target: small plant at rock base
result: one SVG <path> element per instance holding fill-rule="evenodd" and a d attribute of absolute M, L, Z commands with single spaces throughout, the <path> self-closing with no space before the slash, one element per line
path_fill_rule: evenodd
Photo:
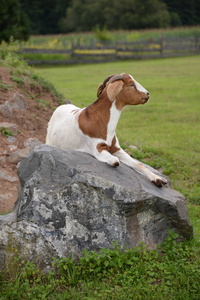
<path fill-rule="evenodd" d="M 106 276 L 109 274 L 114 274 L 116 270 L 123 269 L 123 268 L 126 264 L 126 255 L 123 255 L 124 251 L 119 245 L 117 247 L 117 241 L 112 245 L 112 249 L 110 249 L 102 248 L 99 252 L 95 252 L 95 251 L 90 252 L 86 249 L 84 249 L 83 254 L 83 255 L 80 259 L 81 266 L 82 270 L 82 274 L 83 278 L 85 278 L 89 276 L 95 276 L 99 278 Z"/>
<path fill-rule="evenodd" d="M 66 258 L 62 257 L 60 260 L 60 262 L 58 259 L 54 258 L 54 262 L 53 262 L 52 266 L 58 265 L 59 271 L 61 275 L 62 280 L 68 285 L 72 286 L 76 286 L 78 283 L 80 278 L 80 274 L 81 274 L 79 266 L 75 264 L 74 258 L 72 254 L 72 258 Z"/>
<path fill-rule="evenodd" d="M 169 234 L 165 241 L 156 247 L 161 251 L 161 252 L 165 254 L 166 259 L 171 259 L 169 260 L 184 258 L 189 258 L 190 256 L 190 252 L 188 244 L 185 242 L 178 242 L 179 238 L 179 234 L 170 229 L 168 232 L 169 232 Z"/>
<path fill-rule="evenodd" d="M 3 136 L 8 137 L 9 136 L 13 136 L 14 135 L 13 132 L 8 130 L 4 127 L 3 126 L 0 130 L 0 132 L 1 132 Z"/>
<path fill-rule="evenodd" d="M 178 239 L 179 235 L 179 234 L 174 232 L 174 231 L 170 229 L 168 232 L 169 232 L 169 235 L 168 236 L 163 243 L 162 242 L 160 246 L 157 246 L 162 249 L 166 252 L 170 251 L 169 250 L 173 252 L 174 250 L 175 248 L 176 250 L 177 244 L 176 240 Z"/>

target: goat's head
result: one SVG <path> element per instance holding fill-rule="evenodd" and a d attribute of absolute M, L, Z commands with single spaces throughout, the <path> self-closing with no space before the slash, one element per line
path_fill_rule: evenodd
<path fill-rule="evenodd" d="M 106 78 L 102 84 L 98 87 L 97 94 L 98 97 L 102 94 L 104 90 L 105 90 L 110 101 L 113 102 L 116 100 L 116 105 L 119 110 L 120 110 L 126 105 L 134 105 L 143 104 L 147 102 L 149 98 L 149 94 L 147 90 L 142 87 L 132 76 L 128 74 L 122 73 L 123 74 L 112 75 Z"/>

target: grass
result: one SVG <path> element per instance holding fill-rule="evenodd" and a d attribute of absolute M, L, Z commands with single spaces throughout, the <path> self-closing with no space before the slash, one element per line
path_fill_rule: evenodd
<path fill-rule="evenodd" d="M 38 68 L 38 73 L 43 76 L 54 84 L 56 88 L 60 91 L 76 105 L 82 107 L 86 106 L 96 100 L 96 92 L 98 85 L 110 74 L 125 72 L 133 75 L 150 93 L 151 99 L 145 106 L 126 107 L 122 113 L 117 129 L 117 135 L 122 146 L 129 149 L 133 156 L 154 167 L 160 170 L 169 177 L 173 188 L 183 193 L 189 203 L 200 204 L 200 176 L 199 172 L 200 166 L 199 154 L 200 150 L 200 138 L 199 123 L 200 119 L 199 106 L 200 91 L 197 84 L 200 79 L 200 56 L 192 56 L 194 57 L 175 58 L 141 61 L 110 63 L 93 65 L 69 66 Z M 128 147 L 134 144 L 138 150 L 133 150 Z"/>
<path fill-rule="evenodd" d="M 199 299 L 200 291 L 199 244 L 193 242 L 176 244 L 176 238 L 179 236 L 171 230 L 169 236 L 162 245 L 159 246 L 157 250 L 149 251 L 145 245 L 126 251 L 117 246 L 117 242 L 113 244 L 113 249 L 101 249 L 99 253 L 84 250 L 80 260 L 77 264 L 73 259 L 54 259 L 53 265 L 56 271 L 45 274 L 41 274 L 35 267 L 33 263 L 21 261 L 19 257 L 13 260 L 6 274 L 10 278 L 9 282 L 0 272 L 0 287 L 2 290 L 0 299 L 31 299 L 120 299 L 194 299 Z"/>

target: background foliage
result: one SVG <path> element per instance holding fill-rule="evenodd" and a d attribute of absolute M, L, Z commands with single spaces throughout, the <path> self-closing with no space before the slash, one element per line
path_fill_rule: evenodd
<path fill-rule="evenodd" d="M 128 29 L 163 28 L 172 26 L 191 25 L 195 25 L 200 24 L 200 0 L 193 0 L 189 2 L 185 0 L 172 1 L 166 0 L 134 0 L 102 0 L 45 0 L 41 1 L 37 0 L 1 0 L 0 5 L 0 41 L 4 40 L 8 41 L 11 35 L 16 39 L 27 40 L 30 34 L 43 34 L 66 33 L 73 31 L 90 31 L 99 26 L 100 29 L 105 28 L 110 30 L 119 29 Z"/>

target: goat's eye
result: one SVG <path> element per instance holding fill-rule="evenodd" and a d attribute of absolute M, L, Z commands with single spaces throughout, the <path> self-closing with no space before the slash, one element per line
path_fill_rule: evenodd
<path fill-rule="evenodd" d="M 136 84 L 132 83 L 129 85 L 135 87 L 135 85 Z"/>

